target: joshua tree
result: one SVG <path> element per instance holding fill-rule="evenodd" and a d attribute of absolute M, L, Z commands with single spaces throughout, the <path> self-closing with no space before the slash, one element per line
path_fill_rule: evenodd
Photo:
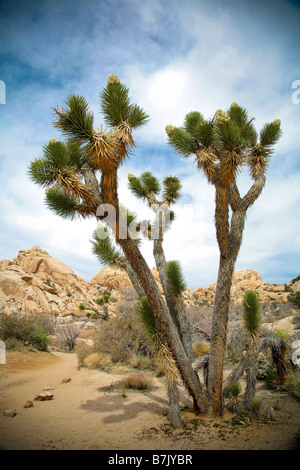
<path fill-rule="evenodd" d="M 120 213 L 118 195 L 118 169 L 135 145 L 133 131 L 146 123 L 149 117 L 139 106 L 131 103 L 128 88 L 120 82 L 117 76 L 111 75 L 100 95 L 100 106 L 108 129 L 95 130 L 93 126 L 93 116 L 84 97 L 72 95 L 66 99 L 66 108 L 54 108 L 55 125 L 72 143 L 51 141 L 45 146 L 43 157 L 33 161 L 30 166 L 30 176 L 34 182 L 46 188 L 46 204 L 55 213 L 63 217 L 72 219 L 77 215 L 84 217 L 96 216 L 99 220 L 104 219 L 129 263 L 147 297 L 156 321 L 177 365 L 184 383 L 193 398 L 196 412 L 205 411 L 207 407 L 206 396 L 198 378 L 194 372 L 168 308 L 159 290 L 156 282 L 134 238 L 124 236 L 124 228 L 127 232 L 127 225 Z M 99 185 L 96 175 L 97 170 L 101 172 L 101 180 Z"/>
<path fill-rule="evenodd" d="M 194 361 L 194 356 L 192 346 L 191 326 L 189 323 L 186 313 L 182 295 L 186 288 L 180 263 L 176 261 L 171 261 L 167 263 L 163 247 L 163 243 L 165 234 L 174 219 L 174 212 L 169 209 L 171 204 L 174 204 L 180 197 L 181 184 L 179 178 L 173 176 L 169 176 L 164 179 L 162 183 L 162 199 L 158 199 L 161 187 L 158 179 L 149 172 L 145 172 L 139 178 L 131 174 L 128 175 L 129 187 L 133 193 L 139 198 L 147 201 L 148 205 L 155 213 L 155 220 L 152 225 L 147 221 L 142 222 L 143 231 L 148 238 L 153 240 L 153 253 L 156 265 L 165 297 L 170 313 L 177 328 L 187 355 L 191 363 Z"/>
<path fill-rule="evenodd" d="M 153 237 L 154 255 L 162 286 L 170 313 L 176 326 L 189 360 L 193 362 L 194 358 L 192 344 L 191 329 L 186 314 L 182 295 L 186 288 L 180 264 L 176 261 L 166 262 L 163 246 L 163 240 L 164 234 L 174 217 L 173 213 L 167 214 L 169 204 L 179 197 L 180 181 L 175 177 L 164 178 L 164 201 L 159 201 L 155 198 L 160 190 L 159 182 L 149 171 L 137 178 L 131 173 L 128 178 L 131 191 L 139 197 L 147 199 L 150 207 L 155 211 L 156 217 L 153 225 L 148 221 L 137 222 L 137 217 L 131 214 L 130 221 L 135 223 L 138 233 L 143 233 L 148 239 Z M 99 225 L 93 236 L 93 251 L 102 264 L 127 271 L 126 259 L 114 246 L 113 240 L 109 237 L 107 229 Z M 179 395 L 176 380 L 167 379 L 167 385 L 170 407 L 170 422 L 172 426 L 179 427 L 182 423 L 180 416 Z M 143 292 L 133 278 L 132 282 L 140 299 L 140 314 L 143 318 L 143 323 L 149 335 L 149 325 L 153 325 L 153 314 L 149 304 L 145 301 Z M 162 361 L 165 362 L 165 357 L 160 348 L 156 348 Z M 159 343 L 164 350 L 168 349 L 161 339 Z M 150 322 L 145 321 L 146 314 L 150 315 Z M 160 330 L 155 323 L 155 335 Z M 126 272 L 131 278 L 130 273 Z"/>
<path fill-rule="evenodd" d="M 246 409 L 250 409 L 251 401 L 255 395 L 257 367 L 258 345 L 259 336 L 261 321 L 259 301 L 257 293 L 254 291 L 245 291 L 243 302 L 244 318 L 243 316 L 245 330 L 247 339 L 246 364 L 245 370 L 246 368 L 247 384 L 244 399 L 244 406 Z"/>
<path fill-rule="evenodd" d="M 217 240 L 220 254 L 217 284 L 212 325 L 208 389 L 214 414 L 223 414 L 222 388 L 224 359 L 225 355 L 230 292 L 235 263 L 240 249 L 247 211 L 254 203 L 261 193 L 265 184 L 267 166 L 275 144 L 278 140 L 281 134 L 279 119 L 264 125 L 258 138 L 257 133 L 253 125 L 253 119 L 249 119 L 246 109 L 234 102 L 226 113 L 219 109 L 211 119 L 205 119 L 200 112 L 191 112 L 186 115 L 183 127 L 177 128 L 171 125 L 166 126 L 169 143 L 184 159 L 194 155 L 198 169 L 202 171 L 209 182 L 215 186 L 215 223 Z M 237 185 L 237 176 L 244 166 L 248 166 L 254 183 L 242 198 Z"/>

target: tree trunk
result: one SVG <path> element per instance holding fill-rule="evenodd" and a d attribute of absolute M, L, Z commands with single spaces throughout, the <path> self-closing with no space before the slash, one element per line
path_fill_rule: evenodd
<path fill-rule="evenodd" d="M 167 384 L 167 389 L 169 401 L 169 417 L 170 425 L 175 429 L 177 429 L 182 428 L 183 424 L 182 418 L 181 417 L 179 401 L 179 393 L 177 385 L 175 381 L 171 382 L 173 383 Z"/>
<path fill-rule="evenodd" d="M 117 191 L 117 171 L 113 172 L 102 172 L 101 187 L 103 202 L 105 204 L 112 204 L 116 212 L 116 225 L 115 229 L 116 239 L 136 274 L 152 308 L 154 316 L 165 339 L 167 344 L 171 351 L 176 362 L 184 383 L 193 399 L 194 403 L 195 412 L 205 412 L 207 409 L 207 399 L 200 383 L 199 378 L 195 375 L 190 362 L 186 354 L 177 330 L 166 305 L 160 293 L 156 282 L 135 241 L 129 238 L 125 239 L 119 237 L 119 228 L 120 220 L 119 207 Z"/>
<path fill-rule="evenodd" d="M 248 347 L 246 355 L 246 379 L 247 383 L 244 398 L 244 407 L 249 410 L 251 405 L 251 401 L 255 395 L 256 382 L 257 366 L 257 354 L 258 356 L 257 345 L 252 340 Z"/>
<path fill-rule="evenodd" d="M 241 244 L 245 220 L 245 209 L 238 209 L 233 211 L 230 224 L 230 229 L 228 232 L 228 199 L 223 190 L 216 188 L 216 203 L 224 206 L 216 208 L 216 220 L 217 238 L 219 243 L 220 253 L 219 267 L 213 314 L 209 365 L 208 388 L 212 409 L 214 415 L 222 415 L 224 406 L 222 389 L 223 379 L 223 368 L 226 350 L 227 340 L 227 329 L 230 300 L 230 293 L 235 264 Z"/>
<path fill-rule="evenodd" d="M 182 301 L 175 302 L 168 293 L 167 286 L 167 282 L 166 275 L 165 271 L 166 261 L 161 239 L 154 239 L 154 247 L 153 252 L 156 265 L 165 296 L 168 307 L 173 320 L 177 328 L 187 355 L 191 363 L 194 361 L 194 355 L 192 345 L 191 326 L 189 323 L 185 310 L 184 305 Z"/>
<path fill-rule="evenodd" d="M 226 349 L 228 316 L 230 300 L 230 293 L 235 260 L 231 258 L 222 258 L 221 256 L 220 261 L 213 315 L 212 322 L 212 327 L 209 362 L 208 387 L 209 395 L 211 400 L 212 410 L 215 415 L 223 415 L 223 398 L 222 394 L 223 374 L 223 368 Z"/>

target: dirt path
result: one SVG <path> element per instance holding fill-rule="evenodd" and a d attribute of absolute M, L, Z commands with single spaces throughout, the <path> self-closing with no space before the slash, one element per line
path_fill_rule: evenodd
<path fill-rule="evenodd" d="M 14 353 L 9 355 L 6 366 L 0 366 L 0 449 L 25 449 L 144 450 L 256 449 L 288 449 L 294 446 L 300 423 L 300 404 L 287 397 L 287 394 L 274 394 L 263 389 L 257 391 L 259 395 L 271 404 L 277 403 L 278 411 L 273 422 L 259 421 L 236 426 L 232 424 L 232 416 L 229 412 L 222 418 L 214 419 L 209 416 L 196 417 L 188 408 L 182 413 L 188 425 L 184 431 L 171 432 L 167 424 L 168 405 L 165 391 L 164 380 L 155 378 L 155 388 L 149 392 L 128 391 L 124 397 L 118 383 L 121 377 L 96 370 L 77 369 L 77 359 L 75 354 L 56 353 L 31 353 L 27 355 Z M 25 409 L 24 405 L 27 400 L 31 400 L 46 387 L 53 388 L 54 399 L 49 401 L 33 401 L 34 407 Z M 191 402 L 185 391 L 181 388 L 182 406 L 191 407 Z M 4 409 L 16 409 L 17 414 L 14 418 L 3 416 Z M 62 379 L 70 377 L 72 381 L 62 384 Z"/>

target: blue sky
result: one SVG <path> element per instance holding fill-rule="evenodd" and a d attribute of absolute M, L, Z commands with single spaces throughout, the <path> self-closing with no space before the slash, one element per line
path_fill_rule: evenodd
<path fill-rule="evenodd" d="M 214 283 L 217 275 L 218 255 L 214 225 L 214 190 L 197 171 L 192 160 L 182 160 L 168 145 L 164 129 L 166 124 L 181 125 L 187 112 L 197 109 L 209 118 L 218 108 L 227 109 L 234 100 L 246 107 L 258 130 L 265 123 L 280 117 L 284 134 L 277 146 L 268 170 L 267 184 L 260 198 L 248 213 L 242 248 L 236 266 L 236 270 L 250 268 L 258 271 L 267 282 L 285 283 L 300 273 L 300 226 L 300 170 L 299 147 L 300 105 L 293 101 L 293 82 L 300 79 L 300 14 L 299 3 L 290 1 L 198 0 L 47 0 L 35 1 L 0 0 L 0 78 L 6 85 L 5 104 L 0 104 L 0 208 L 1 212 L 0 259 L 13 259 L 19 250 L 38 245 L 65 263 L 87 281 L 102 268 L 91 253 L 90 237 L 95 227 L 95 220 L 68 222 L 53 215 L 44 207 L 42 190 L 29 181 L 26 168 L 32 159 L 41 155 L 42 146 L 52 137 L 61 138 L 53 126 L 52 106 L 63 105 L 67 96 L 72 93 L 85 95 L 100 127 L 102 121 L 98 105 L 100 89 L 106 84 L 108 75 L 114 73 L 129 87 L 133 100 L 145 109 L 151 118 L 149 124 L 135 134 L 137 147 L 131 159 L 121 168 L 119 176 L 120 201 L 143 217 L 148 210 L 128 192 L 127 185 L 127 172 L 138 174 L 149 169 L 160 178 L 172 174 L 180 176 L 183 186 L 183 198 L 176 206 L 177 219 L 166 238 L 165 247 L 167 259 L 181 259 L 188 286 L 194 288 Z M 151 243 L 144 242 L 143 252 L 150 266 L 154 266 Z M 246 171 L 239 179 L 241 193 L 245 192 L 251 183 Z"/>

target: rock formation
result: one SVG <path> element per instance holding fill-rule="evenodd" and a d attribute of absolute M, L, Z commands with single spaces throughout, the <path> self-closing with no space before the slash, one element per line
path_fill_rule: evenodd
<path fill-rule="evenodd" d="M 100 309 L 94 301 L 100 296 L 107 291 L 111 294 L 109 306 L 109 315 L 120 313 L 122 307 L 136 305 L 137 297 L 128 277 L 124 272 L 105 267 L 87 283 L 59 260 L 54 258 L 37 246 L 36 246 L 29 250 L 21 250 L 13 260 L 1 260 L 0 265 L 0 313 L 8 315 L 14 313 L 30 315 L 50 314 L 56 317 L 85 317 L 89 306 Z M 242 302 L 244 290 L 256 290 L 262 302 L 284 303 L 288 302 L 287 286 L 266 283 L 256 271 L 248 269 L 239 271 L 234 274 L 231 292 L 232 303 L 238 305 Z M 185 300 L 188 307 L 213 306 L 216 284 L 213 284 L 207 288 L 187 289 L 185 293 Z M 297 279 L 288 286 L 288 290 L 299 290 L 299 280 Z M 161 289 L 157 270 L 153 268 L 153 273 Z M 77 307 L 81 304 L 87 305 L 86 310 L 81 310 Z"/>

